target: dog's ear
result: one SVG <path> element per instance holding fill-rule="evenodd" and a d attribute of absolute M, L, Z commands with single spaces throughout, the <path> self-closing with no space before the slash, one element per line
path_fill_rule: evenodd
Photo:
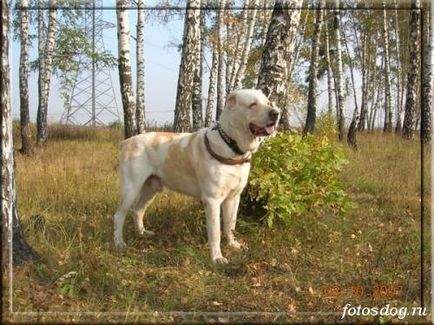
<path fill-rule="evenodd" d="M 224 109 L 231 109 L 235 106 L 236 102 L 236 94 L 237 93 L 233 92 L 229 94 L 226 100 Z"/>

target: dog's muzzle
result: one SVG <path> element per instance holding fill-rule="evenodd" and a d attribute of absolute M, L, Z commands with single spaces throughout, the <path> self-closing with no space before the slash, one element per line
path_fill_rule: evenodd
<path fill-rule="evenodd" d="M 273 109 L 269 111 L 269 118 L 271 122 L 276 122 L 278 120 L 279 116 L 279 111 L 278 111 L 274 109 Z"/>

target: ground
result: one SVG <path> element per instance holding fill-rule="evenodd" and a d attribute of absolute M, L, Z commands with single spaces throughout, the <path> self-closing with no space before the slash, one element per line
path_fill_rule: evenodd
<path fill-rule="evenodd" d="M 199 201 L 171 192 L 160 193 L 148 211 L 146 218 L 147 228 L 157 232 L 153 237 L 140 237 L 135 230 L 132 218 L 127 218 L 125 230 L 128 249 L 121 253 L 112 248 L 112 216 L 117 207 L 118 193 L 118 143 L 122 133 L 115 129 L 92 129 L 66 130 L 61 127 L 51 127 L 48 147 L 36 151 L 33 157 L 25 157 L 16 152 L 18 200 L 19 211 L 27 239 L 42 257 L 39 262 L 13 268 L 13 311 L 28 313 L 4 314 L 9 319 L 33 321 L 55 320 L 84 321 L 106 320 L 115 321 L 193 321 L 223 322 L 241 320 L 270 321 L 336 321 L 341 318 L 344 305 L 413 307 L 419 306 L 420 166 L 418 141 L 405 141 L 393 135 L 373 134 L 359 135 L 359 152 L 345 149 L 349 162 L 341 176 L 345 187 L 356 207 L 344 216 L 339 217 L 325 213 L 308 214 L 293 221 L 289 227 L 277 226 L 271 229 L 261 222 L 240 215 L 237 231 L 239 237 L 250 246 L 246 253 L 233 252 L 225 247 L 223 251 L 232 263 L 226 267 L 216 267 L 211 264 L 207 248 L 204 212 Z M 428 284 L 429 267 L 426 262 L 425 279 Z M 430 193 L 427 189 L 425 202 L 428 206 Z M 426 249 L 425 260 L 429 262 L 429 253 Z M 4 299 L 8 300 L 8 292 L 4 289 Z M 425 318 L 415 317 L 419 322 Z M 345 322 L 356 318 L 345 318 Z"/>

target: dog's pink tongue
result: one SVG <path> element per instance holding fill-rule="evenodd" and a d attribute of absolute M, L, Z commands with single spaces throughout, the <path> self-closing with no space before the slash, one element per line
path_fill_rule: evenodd
<path fill-rule="evenodd" d="M 273 125 L 271 126 L 266 126 L 265 129 L 268 134 L 270 134 L 274 133 L 275 129 L 275 126 Z"/>

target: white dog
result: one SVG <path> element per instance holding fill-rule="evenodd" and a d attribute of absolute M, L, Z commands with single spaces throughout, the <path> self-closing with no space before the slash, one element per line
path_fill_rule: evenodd
<path fill-rule="evenodd" d="M 151 132 L 138 135 L 125 140 L 121 144 L 121 160 L 120 165 L 121 187 L 121 198 L 120 205 L 114 216 L 114 242 L 117 247 L 124 247 L 123 228 L 126 213 L 133 204 L 136 225 L 140 233 L 153 234 L 143 227 L 143 218 L 145 210 L 155 195 L 165 187 L 175 191 L 201 199 L 205 208 L 208 240 L 211 257 L 214 263 L 223 264 L 229 263 L 222 255 L 220 245 L 221 234 L 220 227 L 220 210 L 223 215 L 223 231 L 231 247 L 240 249 L 241 245 L 234 237 L 234 232 L 241 192 L 247 183 L 250 166 L 250 157 L 258 148 L 261 137 L 275 134 L 281 111 L 274 106 L 260 90 L 246 89 L 232 92 L 228 96 L 219 121 L 213 127 L 202 129 L 194 133 L 179 133 Z"/>

